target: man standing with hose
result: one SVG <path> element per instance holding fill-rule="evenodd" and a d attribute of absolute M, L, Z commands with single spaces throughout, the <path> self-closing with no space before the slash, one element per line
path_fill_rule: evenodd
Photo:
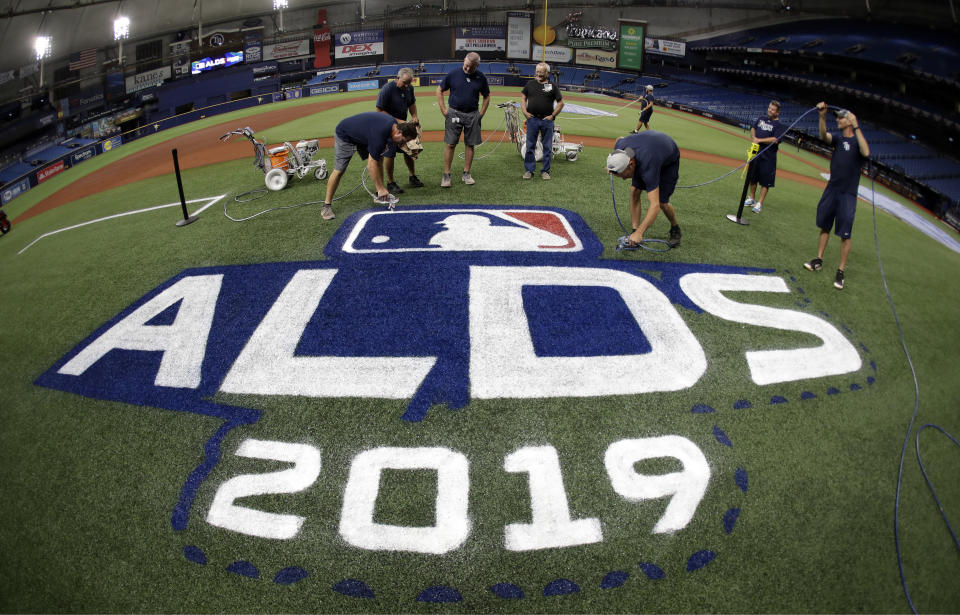
<path fill-rule="evenodd" d="M 831 227 L 841 239 L 840 260 L 834 283 L 835 288 L 842 291 L 845 281 L 845 269 L 851 246 L 851 235 L 856 209 L 862 162 L 870 157 L 869 146 L 860 129 L 858 120 L 852 112 L 842 109 L 835 111 L 839 132 L 828 132 L 826 128 L 827 104 L 820 101 L 817 105 L 819 116 L 819 137 L 834 149 L 830 164 L 830 179 L 817 206 L 816 223 L 820 230 L 817 257 L 805 263 L 804 267 L 811 271 L 820 271 L 823 265 L 822 258 L 829 240 Z"/>
<path fill-rule="evenodd" d="M 648 130 L 649 130 L 649 122 L 653 112 L 654 103 L 654 99 L 653 95 L 654 87 L 649 84 L 645 86 L 645 94 L 640 100 L 642 101 L 638 121 L 636 128 L 633 132 L 633 134 L 639 133 L 641 126 Z"/>
<path fill-rule="evenodd" d="M 761 152 L 753 161 L 750 166 L 749 189 L 749 197 L 744 201 L 744 206 L 753 205 L 752 211 L 759 214 L 762 210 L 762 203 L 767 194 L 769 189 L 774 187 L 777 167 L 777 156 L 778 144 L 786 131 L 779 119 L 781 104 L 775 100 L 771 100 L 766 111 L 766 117 L 758 117 L 751 128 L 751 138 L 752 142 L 760 145 Z M 755 200 L 758 182 L 761 188 L 759 199 Z"/>

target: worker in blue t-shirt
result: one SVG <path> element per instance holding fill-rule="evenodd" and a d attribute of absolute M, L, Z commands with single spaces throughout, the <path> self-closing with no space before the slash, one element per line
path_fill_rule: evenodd
<path fill-rule="evenodd" d="M 342 176 L 355 152 L 367 163 L 367 170 L 377 190 L 376 203 L 392 205 L 396 202 L 391 196 L 383 182 L 382 163 L 383 156 L 389 147 L 394 146 L 413 156 L 417 154 L 420 147 L 416 125 L 411 122 L 398 123 L 395 118 L 379 112 L 364 112 L 341 120 L 335 128 L 334 143 L 334 168 L 328 180 L 325 198 L 321 211 L 322 218 L 327 221 L 336 217 L 332 209 L 333 198 Z"/>
<path fill-rule="evenodd" d="M 477 69 L 481 57 L 475 52 L 471 52 L 466 55 L 462 68 L 455 69 L 446 75 L 436 91 L 438 106 L 445 118 L 444 155 L 444 171 L 440 187 L 447 188 L 451 187 L 451 166 L 455 148 L 460 139 L 461 131 L 464 135 L 465 159 L 462 180 L 466 185 L 473 185 L 475 181 L 470 173 L 474 154 L 474 147 L 482 142 L 481 121 L 486 112 L 490 99 L 490 91 L 485 75 Z M 443 93 L 450 91 L 448 104 L 444 103 Z M 481 107 L 479 100 L 482 95 L 483 101 Z"/>
<path fill-rule="evenodd" d="M 413 85 L 414 76 L 412 69 L 404 67 L 399 70 L 396 79 L 388 81 L 380 91 L 376 104 L 377 111 L 388 114 L 400 121 L 406 121 L 409 111 L 411 123 L 419 124 L 416 102 Z M 400 194 L 405 191 L 394 180 L 394 164 L 396 153 L 396 148 L 390 148 L 384 155 L 384 172 L 386 176 L 388 191 L 394 194 Z M 409 184 L 413 187 L 424 187 L 423 182 L 415 175 L 415 159 L 404 153 L 404 160 L 409 172 Z"/>
<path fill-rule="evenodd" d="M 681 240 L 681 232 L 673 205 L 669 202 L 678 182 L 680 154 L 677 144 L 666 134 L 653 130 L 649 130 L 642 133 L 628 135 L 617 140 L 614 151 L 607 157 L 606 171 L 624 179 L 632 179 L 630 199 L 631 222 L 634 229 L 631 234 L 620 238 L 619 249 L 634 250 L 639 248 L 645 231 L 652 225 L 661 209 L 671 224 L 668 243 L 673 247 L 679 247 Z M 647 193 L 649 205 L 646 215 L 642 217 L 641 194 L 645 189 Z"/>
<path fill-rule="evenodd" d="M 749 195 L 743 206 L 752 206 L 753 213 L 761 213 L 763 201 L 770 188 L 774 187 L 777 165 L 777 158 L 778 144 L 787 130 L 779 121 L 781 104 L 775 100 L 771 100 L 766 111 L 766 116 L 757 118 L 751 128 L 751 141 L 760 146 L 760 154 L 751 162 L 748 180 L 749 184 Z M 761 188 L 759 198 L 755 200 L 758 182 Z"/>
<path fill-rule="evenodd" d="M 817 257 L 805 263 L 804 267 L 811 271 L 821 271 L 822 259 L 829 239 L 831 226 L 841 239 L 840 260 L 834 283 L 835 288 L 842 291 L 845 281 L 845 269 L 851 246 L 851 234 L 855 216 L 862 162 L 870 157 L 869 146 L 860 128 L 858 119 L 851 111 L 841 109 L 835 112 L 839 132 L 827 132 L 826 126 L 827 103 L 821 102 L 816 105 L 819 112 L 819 137 L 834 149 L 830 169 L 830 179 L 818 203 L 816 223 L 820 230 Z"/>
<path fill-rule="evenodd" d="M 636 128 L 632 133 L 634 134 L 639 133 L 641 126 L 646 130 L 649 130 L 649 122 L 653 112 L 654 102 L 654 98 L 653 94 L 654 90 L 654 85 L 649 84 L 645 86 L 645 94 L 640 98 L 641 104 L 638 121 Z"/>

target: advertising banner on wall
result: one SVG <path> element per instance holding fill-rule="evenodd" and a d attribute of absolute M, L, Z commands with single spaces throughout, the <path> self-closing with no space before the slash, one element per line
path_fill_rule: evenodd
<path fill-rule="evenodd" d="M 328 26 L 326 10 L 322 8 L 318 10 L 318 15 L 313 37 L 314 45 L 314 68 L 323 68 L 331 65 L 330 50 L 332 39 L 332 32 Z"/>
<path fill-rule="evenodd" d="M 261 35 L 261 31 L 253 31 L 244 33 L 243 47 L 245 63 L 260 63 L 263 59 L 263 48 Z"/>
<path fill-rule="evenodd" d="M 314 45 L 314 68 L 322 68 L 331 66 L 330 49 L 332 38 L 332 34 L 329 28 L 323 27 L 324 28 L 315 29 L 313 37 Z"/>
<path fill-rule="evenodd" d="M 347 82 L 347 91 L 351 91 L 370 90 L 379 89 L 379 82 L 375 79 L 370 80 Z"/>
<path fill-rule="evenodd" d="M 612 51 L 617 48 L 617 32 L 612 31 L 604 27 L 596 26 L 586 26 L 575 24 L 568 24 L 566 29 L 568 46 L 575 49 L 598 49 Z"/>
<path fill-rule="evenodd" d="M 335 58 L 340 59 L 384 55 L 384 30 L 368 30 L 370 31 L 344 32 L 336 35 Z"/>
<path fill-rule="evenodd" d="M 189 74 L 190 54 L 190 50 L 191 40 L 186 40 L 170 43 L 170 52 L 173 68 L 173 73 L 176 77 L 180 77 Z"/>
<path fill-rule="evenodd" d="M 243 51 L 227 51 L 222 55 L 207 57 L 191 62 L 190 73 L 194 75 L 220 68 L 227 67 L 239 64 L 243 62 Z"/>
<path fill-rule="evenodd" d="M 165 80 L 170 78 L 172 73 L 170 65 L 152 70 L 125 78 L 125 87 L 128 94 L 151 87 L 159 85 Z"/>
<path fill-rule="evenodd" d="M 645 21 L 619 20 L 619 60 L 618 67 L 631 70 L 642 71 L 644 51 L 644 39 L 647 25 Z"/>
<path fill-rule="evenodd" d="M 678 57 L 685 57 L 685 42 L 676 41 L 661 39 L 653 39 L 647 38 L 645 44 L 645 49 L 648 53 Z"/>
<path fill-rule="evenodd" d="M 71 114 L 103 106 L 105 99 L 103 90 L 95 87 L 82 90 L 69 98 L 69 112 Z"/>
<path fill-rule="evenodd" d="M 617 53 L 595 49 L 576 49 L 575 61 L 577 65 L 582 65 L 597 66 L 614 69 L 616 66 Z"/>
<path fill-rule="evenodd" d="M 500 26 L 484 26 L 480 27 L 456 27 L 455 48 L 458 51 L 502 51 L 506 49 L 505 29 Z"/>
<path fill-rule="evenodd" d="M 44 168 L 37 172 L 37 180 L 38 184 L 43 182 L 60 173 L 66 169 L 64 160 L 58 160 L 58 161 Z"/>
<path fill-rule="evenodd" d="M 6 204 L 11 200 L 30 189 L 30 183 L 28 178 L 22 178 L 4 187 L 2 194 L 0 194 L 0 198 L 2 198 L 2 204 Z"/>
<path fill-rule="evenodd" d="M 507 13 L 508 19 L 507 29 L 506 54 L 507 58 L 526 59 L 530 59 L 530 54 L 532 23 L 533 12 L 523 11 L 512 11 Z"/>
<path fill-rule="evenodd" d="M 263 49 L 263 60 L 266 61 L 283 59 L 288 58 L 301 57 L 309 55 L 310 47 L 308 40 L 294 41 L 265 45 Z"/>
<path fill-rule="evenodd" d="M 543 47 L 535 44 L 533 50 L 531 59 L 538 62 L 545 61 L 549 64 L 560 63 L 572 63 L 574 58 L 574 52 L 572 48 L 561 46 L 547 46 L 545 52 Z"/>
<path fill-rule="evenodd" d="M 311 86 L 308 91 L 308 96 L 316 96 L 321 95 L 338 93 L 340 90 L 340 84 L 329 84 L 328 85 L 316 86 Z"/>

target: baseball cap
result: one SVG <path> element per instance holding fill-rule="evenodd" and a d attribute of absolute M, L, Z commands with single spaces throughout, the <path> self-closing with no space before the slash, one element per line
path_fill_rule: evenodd
<path fill-rule="evenodd" d="M 606 160 L 606 167 L 607 171 L 617 174 L 622 173 L 627 167 L 633 157 L 632 154 L 632 150 L 621 150 L 617 149 L 610 153 Z"/>
<path fill-rule="evenodd" d="M 653 91 L 654 89 L 654 87 L 653 86 L 648 84 L 647 86 L 646 84 L 646 90 L 649 91 Z"/>
<path fill-rule="evenodd" d="M 838 109 L 834 111 L 834 113 L 837 118 L 842 118 L 846 117 L 849 112 L 848 110 L 844 109 Z"/>

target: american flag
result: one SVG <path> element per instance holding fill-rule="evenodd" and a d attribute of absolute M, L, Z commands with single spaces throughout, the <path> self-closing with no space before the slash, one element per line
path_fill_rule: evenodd
<path fill-rule="evenodd" d="M 97 56 L 97 48 L 90 48 L 72 54 L 70 55 L 69 70 L 72 71 L 76 71 L 96 66 Z"/>

